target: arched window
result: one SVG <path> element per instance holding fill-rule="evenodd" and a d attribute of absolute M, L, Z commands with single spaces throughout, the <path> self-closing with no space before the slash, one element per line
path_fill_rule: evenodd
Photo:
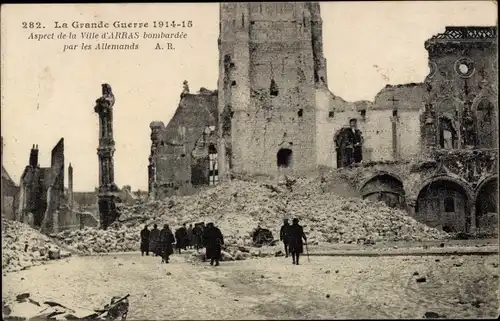
<path fill-rule="evenodd" d="M 446 149 L 457 149 L 457 134 L 452 123 L 450 119 L 446 117 L 441 117 L 439 121 L 439 143 L 441 148 Z"/>
<path fill-rule="evenodd" d="M 292 166 L 292 150 L 290 149 L 280 149 L 277 154 L 277 165 L 278 167 L 287 168 Z"/>

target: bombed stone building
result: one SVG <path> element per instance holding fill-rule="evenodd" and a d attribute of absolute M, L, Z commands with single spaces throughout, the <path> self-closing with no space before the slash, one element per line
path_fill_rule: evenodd
<path fill-rule="evenodd" d="M 218 90 L 194 95 L 184 93 L 177 111 L 167 126 L 160 122 L 152 122 L 152 147 L 149 170 L 150 194 L 154 197 L 187 193 L 200 185 L 209 185 L 239 174 L 270 177 L 315 175 L 329 169 L 336 173 L 331 179 L 345 178 L 355 186 L 360 196 L 406 209 L 415 218 L 432 226 L 452 231 L 471 231 L 488 229 L 496 224 L 497 202 L 498 117 L 497 92 L 497 27 L 449 27 L 424 43 L 429 56 L 429 74 L 422 83 L 388 85 L 379 92 L 373 101 L 348 102 L 329 91 L 322 45 L 322 23 L 318 3 L 304 3 L 220 3 L 219 72 Z"/>
<path fill-rule="evenodd" d="M 65 194 L 64 181 L 64 173 L 65 169 L 64 156 L 64 140 L 62 137 L 51 152 L 51 163 L 50 167 L 40 167 L 38 157 L 39 152 L 38 145 L 33 145 L 30 152 L 29 163 L 25 168 L 21 176 L 19 188 L 19 205 L 17 209 L 15 219 L 29 224 L 46 232 L 56 232 L 62 229 L 78 225 L 76 216 L 72 213 L 71 208 L 68 204 L 68 199 L 72 200 L 72 171 L 71 163 L 68 169 L 68 190 Z"/>

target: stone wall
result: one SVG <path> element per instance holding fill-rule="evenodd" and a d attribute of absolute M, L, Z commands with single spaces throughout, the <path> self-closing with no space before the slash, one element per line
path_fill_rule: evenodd
<path fill-rule="evenodd" d="M 160 122 L 155 122 L 151 123 L 152 135 L 151 161 L 154 165 L 154 188 L 155 197 L 160 198 L 172 195 L 184 195 L 193 192 L 192 181 L 192 176 L 193 152 L 199 139 L 203 136 L 206 130 L 211 127 L 215 128 L 218 122 L 217 113 L 217 91 L 201 91 L 200 94 L 183 94 L 178 107 L 173 117 L 166 127 Z"/>
<path fill-rule="evenodd" d="M 232 166 L 232 172 L 272 175 L 278 175 L 277 153 L 282 149 L 292 150 L 289 168 L 285 172 L 307 172 L 316 169 L 316 148 L 315 83 L 326 82 L 322 68 L 326 65 L 322 55 L 321 32 L 321 21 L 319 15 L 319 7 L 314 4 L 298 3 L 253 3 L 221 4 L 221 13 L 219 47 L 220 52 L 219 103 L 219 115 L 229 106 L 232 112 L 230 144 L 225 143 L 230 137 L 223 137 L 221 128 L 220 134 L 224 141 L 219 150 L 230 147 L 230 155 L 224 150 L 222 172 L 226 171 L 226 167 Z M 313 39 L 317 42 L 313 46 Z"/>

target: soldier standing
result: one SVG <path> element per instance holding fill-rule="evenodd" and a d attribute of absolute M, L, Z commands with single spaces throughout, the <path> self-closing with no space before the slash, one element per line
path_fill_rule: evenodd
<path fill-rule="evenodd" d="M 280 240 L 283 242 L 285 250 L 285 257 L 288 257 L 289 255 L 289 245 L 290 229 L 290 225 L 288 219 L 284 219 L 283 225 L 282 226 L 280 230 Z"/>
<path fill-rule="evenodd" d="M 210 261 L 210 265 L 218 266 L 221 258 L 222 246 L 224 243 L 222 234 L 219 228 L 215 227 L 213 223 L 208 223 L 203 235 L 204 240 L 206 248 L 206 256 Z"/>
<path fill-rule="evenodd" d="M 149 253 L 149 246 L 150 232 L 146 224 L 143 229 L 142 229 L 140 233 L 141 239 L 141 256 L 145 256 L 144 255 L 145 252 L 148 257 Z"/>
<path fill-rule="evenodd" d="M 150 232 L 150 237 L 149 248 L 152 253 L 154 253 L 154 256 L 158 256 L 159 254 L 158 248 L 159 236 L 160 232 L 157 226 L 157 224 L 154 224 L 153 228 Z"/>
<path fill-rule="evenodd" d="M 161 248 L 162 259 L 162 263 L 169 263 L 169 256 L 174 253 L 173 252 L 173 244 L 175 241 L 174 235 L 170 229 L 168 224 L 165 224 L 159 235 Z"/>
<path fill-rule="evenodd" d="M 194 243 L 193 242 L 193 226 L 194 225 L 190 224 L 187 230 L 187 235 L 188 239 L 187 246 L 189 248 L 193 247 Z"/>
<path fill-rule="evenodd" d="M 301 253 L 303 253 L 303 240 L 307 242 L 307 239 L 303 230 L 303 226 L 299 225 L 299 220 L 296 218 L 294 218 L 291 226 L 290 227 L 290 236 L 289 251 L 292 256 L 293 264 L 299 265 L 299 258 Z"/>

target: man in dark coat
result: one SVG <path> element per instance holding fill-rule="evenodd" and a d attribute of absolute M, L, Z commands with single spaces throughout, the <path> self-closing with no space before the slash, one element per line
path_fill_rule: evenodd
<path fill-rule="evenodd" d="M 204 227 L 204 223 L 196 223 L 193 231 L 195 242 L 195 246 L 197 251 L 199 251 L 199 249 L 203 248 L 203 243 L 204 245 L 203 239 Z"/>
<path fill-rule="evenodd" d="M 188 238 L 187 247 L 190 248 L 194 245 L 193 240 L 194 242 L 193 235 L 193 226 L 191 223 L 187 229 L 187 236 Z"/>
<path fill-rule="evenodd" d="M 355 163 L 360 163 L 362 160 L 362 149 L 363 139 L 361 131 L 357 128 L 357 120 L 355 119 L 351 119 L 349 123 L 350 125 L 350 129 L 348 138 L 349 140 L 349 147 L 352 148 L 351 151 L 351 157 L 350 164 Z"/>
<path fill-rule="evenodd" d="M 214 265 L 218 266 L 221 259 L 222 246 L 224 243 L 223 236 L 219 228 L 215 227 L 213 223 L 209 223 L 206 228 L 204 232 L 203 237 L 205 243 L 206 249 L 206 256 L 210 261 L 210 265 Z"/>
<path fill-rule="evenodd" d="M 280 240 L 283 242 L 285 250 L 285 257 L 288 257 L 289 255 L 289 243 L 290 229 L 290 225 L 288 221 L 288 219 L 284 219 L 284 222 L 280 230 Z"/>
<path fill-rule="evenodd" d="M 289 247 L 289 251 L 292 256 L 293 264 L 299 265 L 299 258 L 301 253 L 303 253 L 303 240 L 307 243 L 307 239 L 303 230 L 303 227 L 298 223 L 298 219 L 294 218 L 291 227 L 290 225 Z"/>
<path fill-rule="evenodd" d="M 152 253 L 154 253 L 154 256 L 158 256 L 159 254 L 159 237 L 160 231 L 157 226 L 157 224 L 154 224 L 153 228 L 150 232 L 150 237 L 149 248 Z"/>
<path fill-rule="evenodd" d="M 173 243 L 175 243 L 175 239 L 173 234 L 171 230 L 170 229 L 168 224 L 165 224 L 159 235 L 161 249 L 162 259 L 162 263 L 169 263 L 169 256 L 174 253 L 173 252 Z"/>
<path fill-rule="evenodd" d="M 150 235 L 150 231 L 145 224 L 144 229 L 142 229 L 140 233 L 141 241 L 141 246 L 140 244 L 141 250 L 141 254 L 143 257 L 145 252 L 148 257 L 149 253 L 149 245 Z"/>

